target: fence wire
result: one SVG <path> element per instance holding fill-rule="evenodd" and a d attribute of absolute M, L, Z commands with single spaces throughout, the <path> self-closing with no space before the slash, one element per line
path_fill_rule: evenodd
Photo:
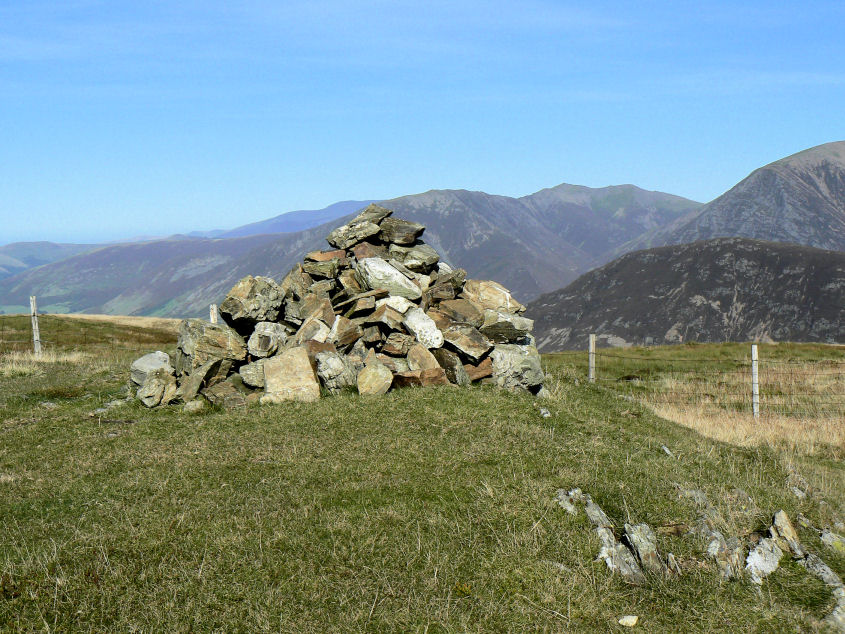
<path fill-rule="evenodd" d="M 640 355 L 597 350 L 595 356 L 596 382 L 652 405 L 704 413 L 729 412 L 740 414 L 752 414 L 752 387 L 751 358 L 723 358 L 717 357 L 679 358 L 674 356 Z M 821 418 L 845 421 L 845 358 L 802 360 L 767 359 L 762 356 L 758 362 L 758 377 L 761 417 L 774 416 L 793 418 Z"/>

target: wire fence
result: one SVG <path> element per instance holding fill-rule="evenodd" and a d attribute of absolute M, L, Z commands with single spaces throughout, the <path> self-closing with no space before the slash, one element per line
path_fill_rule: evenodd
<path fill-rule="evenodd" d="M 682 357 L 677 354 L 655 355 L 597 350 L 595 354 L 595 381 L 655 406 L 714 413 L 753 414 L 754 391 L 752 380 L 752 361 L 750 353 L 747 357 Z M 760 416 L 827 418 L 845 420 L 845 357 L 838 355 L 830 358 L 786 359 L 767 358 L 763 355 L 757 362 L 757 385 Z"/>

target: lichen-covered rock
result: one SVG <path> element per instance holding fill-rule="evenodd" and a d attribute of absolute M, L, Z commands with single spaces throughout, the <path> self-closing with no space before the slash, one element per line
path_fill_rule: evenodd
<path fill-rule="evenodd" d="M 493 365 L 493 378 L 498 386 L 508 389 L 532 389 L 542 385 L 544 378 L 539 354 L 534 346 L 526 346 L 514 344 L 500 344 L 493 347 L 490 355 Z"/>
<path fill-rule="evenodd" d="M 654 574 L 663 574 L 668 571 L 658 551 L 656 536 L 649 525 L 644 523 L 633 525 L 626 523 L 624 527 L 625 533 L 625 538 L 629 546 L 636 556 L 642 568 Z"/>
<path fill-rule="evenodd" d="M 464 386 L 470 384 L 470 379 L 458 355 L 444 348 L 439 348 L 432 351 L 433 355 L 439 364 L 444 370 L 449 381 L 455 385 Z"/>
<path fill-rule="evenodd" d="M 420 300 L 422 293 L 420 287 L 414 283 L 400 271 L 385 260 L 375 257 L 371 257 L 358 262 L 357 271 L 366 285 L 370 289 L 386 289 L 390 294 L 412 300 Z"/>
<path fill-rule="evenodd" d="M 167 353 L 160 351 L 156 351 L 145 355 L 133 361 L 130 367 L 130 380 L 137 385 L 143 385 L 149 372 L 158 369 L 164 369 L 168 371 L 172 374 L 173 370 L 170 357 Z"/>
<path fill-rule="evenodd" d="M 357 372 L 353 364 L 344 356 L 336 352 L 321 352 L 316 355 L 316 367 L 317 374 L 323 386 L 330 392 L 335 393 L 357 384 Z"/>
<path fill-rule="evenodd" d="M 530 334 L 533 328 L 533 321 L 519 315 L 488 309 L 484 309 L 483 322 L 479 328 L 480 332 L 490 340 L 497 343 L 513 343 L 521 340 Z"/>
<path fill-rule="evenodd" d="M 398 219 L 390 217 L 383 220 L 380 225 L 379 237 L 383 242 L 401 245 L 412 245 L 416 240 L 424 231 L 425 227 L 418 223 Z"/>
<path fill-rule="evenodd" d="M 255 357 L 261 358 L 270 356 L 274 354 L 283 347 L 287 340 L 288 336 L 287 330 L 283 324 L 271 322 L 258 322 L 255 327 L 247 342 L 248 353 Z"/>
<path fill-rule="evenodd" d="M 282 351 L 279 355 L 267 359 L 264 364 L 265 394 L 261 398 L 261 403 L 276 403 L 293 400 L 308 402 L 315 401 L 320 398 L 320 384 L 310 361 L 307 350 L 303 347 L 299 346 Z"/>
<path fill-rule="evenodd" d="M 243 361 L 247 355 L 246 342 L 235 330 L 224 324 L 212 324 L 199 319 L 188 319 L 181 322 L 177 346 L 186 358 L 181 364 L 181 370 L 188 373 L 212 360 L 221 359 L 229 359 L 233 361 Z"/>
<path fill-rule="evenodd" d="M 738 578 L 742 573 L 745 556 L 744 548 L 738 539 L 734 537 L 726 540 L 721 532 L 713 530 L 710 534 L 710 538 L 706 550 L 707 555 L 713 560 L 717 567 L 720 575 L 722 579 L 727 580 Z"/>
<path fill-rule="evenodd" d="M 474 302 L 484 308 L 507 313 L 520 313 L 525 311 L 525 307 L 513 298 L 509 290 L 494 281 L 482 280 L 466 280 L 461 296 Z"/>
<path fill-rule="evenodd" d="M 763 538 L 754 549 L 750 551 L 746 559 L 746 570 L 749 574 L 752 582 L 760 586 L 763 580 L 778 568 L 780 560 L 783 556 L 783 552 L 773 540 L 769 538 Z"/>
<path fill-rule="evenodd" d="M 424 346 L 431 349 L 438 348 L 442 346 L 444 342 L 444 338 L 443 334 L 437 327 L 434 321 L 420 308 L 415 306 L 407 310 L 404 315 L 403 322 L 404 327 Z"/>
<path fill-rule="evenodd" d="M 175 378 L 171 370 L 160 367 L 150 371 L 146 374 L 144 382 L 138 389 L 136 396 L 145 406 L 151 408 L 160 405 L 166 405 L 175 400 L 178 385 Z"/>
<path fill-rule="evenodd" d="M 376 395 L 385 394 L 391 387 L 393 380 L 393 375 L 387 367 L 376 359 L 368 362 L 366 366 L 358 373 L 357 380 L 357 384 L 358 390 L 361 395 Z"/>
<path fill-rule="evenodd" d="M 235 284 L 219 307 L 220 313 L 226 323 L 241 331 L 259 321 L 278 321 L 285 299 L 285 290 L 274 280 L 267 277 L 257 277 L 249 276 L 242 279 Z"/>
<path fill-rule="evenodd" d="M 260 359 L 252 363 L 241 366 L 238 371 L 244 383 L 248 386 L 255 388 L 265 388 L 264 367 L 265 359 Z"/>

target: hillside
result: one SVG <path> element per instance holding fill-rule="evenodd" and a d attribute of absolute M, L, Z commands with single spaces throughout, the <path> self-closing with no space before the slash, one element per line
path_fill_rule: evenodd
<path fill-rule="evenodd" d="M 836 604 L 832 591 L 787 555 L 759 588 L 746 578 L 722 582 L 717 562 L 707 556 L 708 538 L 687 532 L 705 520 L 746 549 L 767 528 L 776 509 L 807 520 L 795 526 L 802 545 L 825 560 L 837 577 L 845 574 L 845 560 L 810 527 L 834 527 L 842 515 L 842 461 L 761 447 L 743 448 L 715 441 L 655 416 L 650 410 L 609 390 L 585 384 L 583 374 L 555 360 L 547 365 L 553 396 L 544 400 L 485 387 L 406 389 L 372 399 L 346 393 L 313 402 L 184 413 L 178 406 L 149 409 L 123 398 L 131 360 L 153 349 L 175 352 L 174 332 L 54 317 L 69 324 L 63 346 L 41 359 L 0 355 L 0 430 L 4 445 L 0 467 L 0 515 L 5 533 L 0 556 L 0 631 L 50 631 L 513 632 L 533 631 L 614 632 L 622 615 L 638 615 L 637 632 L 700 632 L 819 631 Z M 573 516 L 560 506 L 559 489 L 580 488 L 603 508 L 616 540 L 629 524 L 648 523 L 663 558 L 671 552 L 679 568 L 669 575 L 648 572 L 640 585 L 627 584 L 599 558 L 604 539 L 580 508 Z M 808 491 L 800 500 L 790 490 L 798 482 Z"/>
<path fill-rule="evenodd" d="M 88 244 L 73 244 L 46 242 L 20 242 L 7 244 L 0 247 L 0 279 L 12 276 L 32 268 L 61 260 L 99 247 L 98 245 Z"/>
<path fill-rule="evenodd" d="M 600 343 L 614 345 L 676 343 L 690 341 L 712 342 L 758 340 L 845 343 L 845 253 L 764 241 L 730 238 L 657 248 L 631 253 L 584 275 L 565 288 L 539 297 L 529 305 L 527 314 L 534 319 L 538 347 L 545 351 L 586 348 L 589 333 L 597 333 Z"/>
<path fill-rule="evenodd" d="M 622 246 L 617 253 L 655 246 L 686 243 L 720 237 L 745 237 L 770 241 L 795 243 L 824 249 L 845 251 L 845 140 L 817 146 L 776 161 L 757 170 L 724 194 L 697 210 L 692 211 L 663 228 L 656 229 Z"/>
<path fill-rule="evenodd" d="M 452 264 L 466 268 L 472 277 L 498 280 L 525 301 L 574 279 L 592 266 L 605 244 L 617 245 L 655 223 L 665 223 L 696 203 L 666 194 L 647 192 L 631 186 L 593 190 L 578 187 L 576 193 L 566 194 L 572 186 L 562 186 L 533 197 L 518 199 L 460 190 L 442 190 L 394 199 L 383 203 L 403 217 L 427 225 L 426 240 Z M 256 235 L 224 239 L 181 238 L 115 245 L 0 281 L 0 310 L 11 312 L 23 310 L 34 293 L 45 310 L 60 312 L 95 312 L 173 316 L 203 315 L 211 302 L 218 302 L 236 280 L 248 274 L 280 277 L 308 251 L 325 246 L 324 237 L 352 214 L 301 232 Z M 597 236 L 591 241 L 585 241 L 587 231 Z M 558 191 L 557 201 L 548 193 Z M 568 240 L 578 240 L 580 248 Z"/>

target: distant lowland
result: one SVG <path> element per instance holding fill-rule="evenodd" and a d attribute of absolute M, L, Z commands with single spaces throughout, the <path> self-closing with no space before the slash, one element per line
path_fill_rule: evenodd
<path fill-rule="evenodd" d="M 425 224 L 427 241 L 452 265 L 465 268 L 472 278 L 494 279 L 509 287 L 520 301 L 530 302 L 528 315 L 536 320 L 537 341 L 544 351 L 582 346 L 585 335 L 595 331 L 605 345 L 758 339 L 845 342 L 842 260 L 845 249 L 845 141 L 817 146 L 759 168 L 717 199 L 704 204 L 666 193 L 647 191 L 630 184 L 598 188 L 562 184 L 519 198 L 462 190 L 435 190 L 379 202 L 405 218 Z M 292 212 L 230 230 L 205 230 L 159 239 L 105 245 L 18 243 L 0 247 L 0 311 L 28 311 L 28 295 L 38 295 L 40 307 L 51 312 L 78 312 L 179 317 L 207 315 L 208 304 L 219 301 L 235 282 L 248 274 L 281 277 L 308 251 L 324 247 L 324 236 L 372 200 L 340 202 L 321 210 Z"/>

